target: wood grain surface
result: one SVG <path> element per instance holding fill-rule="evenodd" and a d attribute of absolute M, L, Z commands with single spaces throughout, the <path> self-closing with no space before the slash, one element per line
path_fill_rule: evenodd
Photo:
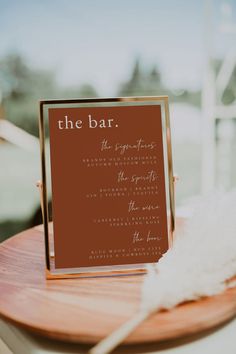
<path fill-rule="evenodd" d="M 143 279 L 142 275 L 121 277 L 49 280 L 45 280 L 44 247 L 42 227 L 36 227 L 15 236 L 4 242 L 0 246 L 0 316 L 31 331 L 50 337 L 73 342 L 94 343 L 103 338 L 136 313 L 139 306 L 141 284 Z M 186 303 L 168 312 L 161 312 L 151 317 L 136 329 L 126 340 L 125 344 L 144 343 L 172 339 L 194 334 L 216 326 L 233 317 L 236 312 L 236 287 L 223 294 L 196 302 Z"/>

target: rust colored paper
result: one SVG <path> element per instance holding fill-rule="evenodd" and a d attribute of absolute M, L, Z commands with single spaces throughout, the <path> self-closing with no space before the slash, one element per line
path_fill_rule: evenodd
<path fill-rule="evenodd" d="M 78 108 L 49 108 L 50 153 L 51 157 L 52 201 L 54 229 L 55 268 L 74 268 L 96 266 L 119 265 L 156 262 L 168 248 L 168 239 L 165 182 L 162 133 L 161 105 Z"/>

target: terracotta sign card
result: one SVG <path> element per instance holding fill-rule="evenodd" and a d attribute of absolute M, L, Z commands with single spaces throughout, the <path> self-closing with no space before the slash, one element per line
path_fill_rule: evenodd
<path fill-rule="evenodd" d="M 160 101 L 150 101 L 147 105 L 147 100 L 131 103 L 118 104 L 107 102 L 102 103 L 94 101 L 90 104 L 82 102 L 75 104 L 46 101 L 46 112 L 49 136 L 51 179 L 52 203 L 54 270 L 82 271 L 112 269 L 118 266 L 136 266 L 156 262 L 167 251 L 171 232 L 168 214 L 170 203 L 170 172 L 168 164 L 168 154 L 166 116 Z"/>

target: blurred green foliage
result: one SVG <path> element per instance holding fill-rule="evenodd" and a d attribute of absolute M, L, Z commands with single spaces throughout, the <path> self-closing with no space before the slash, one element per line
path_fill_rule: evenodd
<path fill-rule="evenodd" d="M 174 90 L 176 91 L 171 90 L 163 83 L 161 74 L 156 65 L 146 70 L 142 67 L 139 59 L 136 59 L 130 78 L 125 82 L 121 85 L 118 91 L 118 96 L 129 96 L 142 95 L 146 96 L 159 95 L 168 95 L 170 102 L 183 102 L 197 106 L 201 107 L 200 106 L 201 97 L 200 90 L 192 92 L 184 89 Z"/>
<path fill-rule="evenodd" d="M 2 93 L 3 103 L 6 118 L 10 121 L 33 135 L 38 136 L 38 100 L 41 99 L 66 98 L 81 97 L 97 97 L 97 92 L 90 84 L 84 84 L 78 87 L 60 88 L 56 81 L 56 73 L 48 70 L 32 69 L 19 54 L 9 54 L 0 61 L 0 93 Z"/>
<path fill-rule="evenodd" d="M 89 84 L 84 84 L 73 87 L 62 88 L 57 84 L 56 77 L 56 73 L 49 70 L 41 70 L 30 67 L 20 54 L 10 54 L 0 60 L 0 93 L 2 93 L 5 115 L 7 119 L 33 135 L 38 136 L 38 123 L 37 119 L 38 113 L 38 99 L 71 98 L 97 97 L 98 94 L 95 88 Z M 130 78 L 119 87 L 117 91 L 117 96 L 152 95 L 168 95 L 171 102 L 187 102 L 195 105 L 200 106 L 200 91 L 192 92 L 185 90 L 171 91 L 163 84 L 160 72 L 155 66 L 146 71 L 141 67 L 140 60 L 136 59 Z"/>

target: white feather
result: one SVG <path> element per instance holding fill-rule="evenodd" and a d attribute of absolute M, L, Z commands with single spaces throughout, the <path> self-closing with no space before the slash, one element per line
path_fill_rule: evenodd
<path fill-rule="evenodd" d="M 185 230 L 181 234 L 176 236 L 173 247 L 162 257 L 160 261 L 151 268 L 149 266 L 148 273 L 143 283 L 141 309 L 149 311 L 156 311 L 160 309 L 169 309 L 185 301 L 192 300 L 196 300 L 201 297 L 209 296 L 217 294 L 225 290 L 228 285 L 226 281 L 236 275 L 236 191 L 225 194 L 218 192 L 212 196 L 204 199 L 197 206 L 193 215 L 186 224 Z"/>

